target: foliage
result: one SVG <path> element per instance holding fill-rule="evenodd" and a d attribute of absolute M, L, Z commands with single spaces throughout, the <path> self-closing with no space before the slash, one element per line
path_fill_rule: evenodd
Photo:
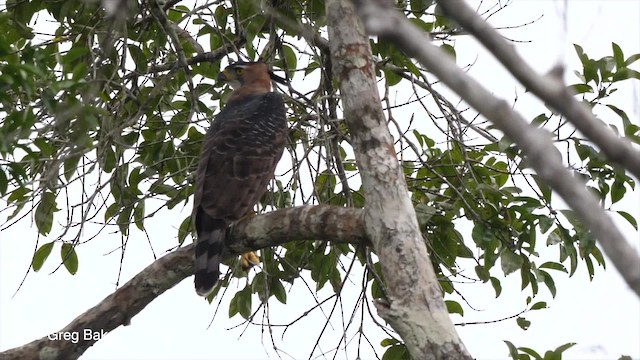
<path fill-rule="evenodd" d="M 575 343 L 567 343 L 560 346 L 553 350 L 546 351 L 543 356 L 539 354 L 539 353 L 532 349 L 527 347 L 517 347 L 512 343 L 508 341 L 504 341 L 508 348 L 510 357 L 514 360 L 562 360 L 562 354 L 567 350 L 577 344 Z M 630 359 L 630 356 L 622 356 L 617 360 L 623 360 Z"/>
<path fill-rule="evenodd" d="M 83 228 L 88 221 L 115 227 L 125 239 L 134 231 L 144 231 L 149 218 L 188 203 L 193 190 L 193 177 L 201 142 L 217 107 L 223 104 L 230 90 L 215 87 L 215 78 L 223 65 L 238 58 L 265 59 L 292 82 L 286 89 L 290 124 L 290 143 L 283 161 L 287 164 L 258 206 L 258 212 L 305 203 L 363 207 L 365 202 L 347 128 L 341 118 L 340 105 L 325 38 L 326 18 L 323 1 L 215 1 L 192 9 L 175 2 L 146 2 L 129 10 L 136 15 L 126 19 L 111 18 L 95 2 L 7 1 L 7 11 L 1 12 L 0 69 L 0 194 L 7 204 L 3 229 L 31 215 L 42 239 L 31 264 L 34 271 L 41 269 L 54 247 L 61 246 L 60 261 L 72 275 L 81 270 L 75 249 L 82 244 Z M 604 267 L 604 258 L 595 241 L 570 210 L 556 209 L 550 189 L 529 169 L 520 151 L 499 133 L 447 99 L 429 73 L 386 40 L 370 40 L 385 107 L 416 213 L 445 297 L 460 291 L 453 280 L 460 278 L 490 285 L 498 298 L 502 294 L 501 277 L 520 276 L 522 289 L 530 293 L 527 306 L 542 284 L 553 297 L 557 292 L 554 279 L 560 272 L 572 276 L 582 261 L 592 278 L 595 274 L 594 261 Z M 385 283 L 372 250 L 318 241 L 301 241 L 262 251 L 263 268 L 233 295 L 227 315 L 251 319 L 272 297 L 286 304 L 288 291 L 302 274 L 310 275 L 315 293 L 328 285 L 339 294 L 354 264 L 366 268 L 363 284 L 373 298 L 384 298 Z M 637 218 L 612 206 L 637 184 L 624 170 L 606 162 L 597 150 L 551 111 L 532 118 L 532 122 L 553 132 L 558 146 L 573 146 L 565 162 L 582 176 L 607 209 L 617 213 L 638 229 Z M 584 68 L 576 72 L 579 82 L 570 86 L 594 110 L 602 108 L 621 119 L 619 126 L 608 120 L 620 135 L 640 144 L 640 128 L 631 122 L 624 110 L 606 102 L 619 82 L 640 77 L 630 66 L 640 59 L 640 53 L 626 57 L 618 45 L 612 43 L 612 54 L 595 61 L 580 46 L 574 46 Z M 420 28 L 432 32 L 436 41 L 455 58 L 455 29 L 431 1 L 399 2 L 399 8 Z M 407 348 L 391 334 L 381 345 L 388 348 L 383 358 L 403 358 Z M 213 295 L 246 275 L 232 259 L 229 271 Z M 176 241 L 182 243 L 193 231 L 188 216 L 176 220 Z M 536 259 L 544 245 L 558 248 L 559 259 Z M 448 312 L 464 315 L 463 306 L 449 298 Z M 513 359 L 528 358 L 508 343 Z M 518 324 L 525 329 L 529 321 L 519 317 Z M 544 358 L 520 347 L 520 351 L 537 358 Z M 529 310 L 546 307 L 537 302 Z"/>
<path fill-rule="evenodd" d="M 560 346 L 554 350 L 545 352 L 544 356 L 542 356 L 532 349 L 525 347 L 520 347 L 516 348 L 511 342 L 505 341 L 506 345 L 508 346 L 510 355 L 513 360 L 531 360 L 532 358 L 536 360 L 562 360 L 562 353 L 575 345 L 575 343 L 568 343 Z"/>

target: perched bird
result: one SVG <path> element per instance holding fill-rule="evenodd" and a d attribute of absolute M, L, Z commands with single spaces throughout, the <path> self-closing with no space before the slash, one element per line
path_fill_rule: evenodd
<path fill-rule="evenodd" d="M 287 140 L 288 128 L 283 98 L 280 94 L 271 91 L 271 80 L 281 82 L 285 80 L 274 75 L 263 62 L 237 62 L 227 67 L 218 77 L 218 81 L 226 82 L 234 89 L 226 104 L 215 118 L 204 139 L 198 165 L 192 215 L 197 234 L 195 253 L 195 288 L 199 295 L 206 296 L 212 291 L 219 277 L 219 266 L 225 241 L 225 234 L 229 225 L 250 213 L 265 191 L 268 183 L 273 177 L 276 166 L 282 155 Z"/>

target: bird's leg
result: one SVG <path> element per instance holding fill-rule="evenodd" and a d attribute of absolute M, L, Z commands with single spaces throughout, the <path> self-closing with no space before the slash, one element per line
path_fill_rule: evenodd
<path fill-rule="evenodd" d="M 254 266 L 258 265 L 260 263 L 260 259 L 255 252 L 251 251 L 246 253 L 245 253 L 240 256 L 240 263 L 243 270 L 247 272 Z M 254 211 L 250 211 L 240 219 L 237 221 L 240 222 L 249 219 L 257 215 Z"/>

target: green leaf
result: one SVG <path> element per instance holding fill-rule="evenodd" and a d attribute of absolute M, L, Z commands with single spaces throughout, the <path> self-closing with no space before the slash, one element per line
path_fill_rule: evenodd
<path fill-rule="evenodd" d="M 440 47 L 444 52 L 451 56 L 454 61 L 456 60 L 456 52 L 454 47 L 448 44 L 442 44 Z"/>
<path fill-rule="evenodd" d="M 113 203 L 107 207 L 107 209 L 105 212 L 104 219 L 105 223 L 109 221 L 110 219 L 114 218 L 117 213 L 118 213 L 120 209 L 117 203 Z"/>
<path fill-rule="evenodd" d="M 584 52 L 581 46 L 574 44 L 574 47 L 579 58 L 583 64 L 588 60 L 588 58 Z"/>
<path fill-rule="evenodd" d="M 265 16 L 261 15 L 257 9 L 252 9 L 250 11 L 251 15 L 246 24 L 245 29 L 247 40 L 247 45 L 249 45 L 255 37 L 257 35 L 263 31 L 264 25 L 266 22 Z M 249 55 L 252 59 L 253 58 L 250 53 Z M 252 1 L 248 2 L 252 4 Z M 250 6 L 253 8 L 254 5 Z"/>
<path fill-rule="evenodd" d="M 34 253 L 32 261 L 32 267 L 35 272 L 39 271 L 50 254 L 52 250 L 54 242 L 50 242 L 43 245 Z"/>
<path fill-rule="evenodd" d="M 526 347 L 520 347 L 518 348 L 523 354 L 520 356 L 527 356 L 526 359 L 528 359 L 530 358 L 526 355 L 530 355 L 533 356 L 534 359 L 539 360 L 543 360 L 541 356 L 534 350 L 530 348 Z"/>
<path fill-rule="evenodd" d="M 622 50 L 616 43 L 612 42 L 612 45 L 613 53 L 617 69 L 621 69 L 625 67 L 623 51 Z"/>
<path fill-rule="evenodd" d="M 179 244 L 182 244 L 189 233 L 191 222 L 191 216 L 189 216 L 184 219 L 179 227 L 178 232 L 178 238 Z"/>
<path fill-rule="evenodd" d="M 573 245 L 569 244 L 570 245 L 562 246 L 561 249 L 562 250 L 566 252 L 566 256 L 569 258 L 570 262 L 570 268 L 569 275 L 571 278 L 577 269 L 577 252 L 574 247 Z"/>
<path fill-rule="evenodd" d="M 410 358 L 409 352 L 404 344 L 397 344 L 399 345 L 394 345 L 388 348 L 383 355 L 381 360 L 409 360 Z"/>
<path fill-rule="evenodd" d="M 138 72 L 144 73 L 147 71 L 148 63 L 149 62 L 144 53 L 138 46 L 133 44 L 129 44 L 128 47 L 129 52 Z"/>
<path fill-rule="evenodd" d="M 628 116 L 624 111 L 613 105 L 609 104 L 605 105 L 614 112 L 622 119 L 623 123 L 623 124 L 627 125 L 631 124 L 631 122 Z"/>
<path fill-rule="evenodd" d="M 271 286 L 271 290 L 272 294 L 274 294 L 277 300 L 281 302 L 282 304 L 286 304 L 287 299 L 287 295 L 284 287 L 282 283 L 279 279 L 275 278 L 274 277 Z"/>
<path fill-rule="evenodd" d="M 373 299 L 381 299 L 385 298 L 385 293 L 379 282 L 376 280 L 374 280 L 371 285 L 371 295 Z"/>
<path fill-rule="evenodd" d="M 532 125 L 540 127 L 541 126 L 545 124 L 549 119 L 550 118 L 543 113 L 535 117 L 531 122 Z M 579 85 L 583 85 L 585 84 L 581 84 Z"/>
<path fill-rule="evenodd" d="M 640 72 L 637 71 L 629 68 L 623 68 L 616 72 L 613 77 L 613 82 L 634 78 L 632 79 L 636 79 L 640 80 Z"/>
<path fill-rule="evenodd" d="M 210 41 L 210 48 L 212 49 L 216 49 L 220 48 L 223 44 L 223 41 L 221 37 L 216 34 L 212 33 L 210 35 L 209 33 Z"/>
<path fill-rule="evenodd" d="M 555 245 L 562 242 L 562 238 L 558 229 L 555 229 L 555 230 L 551 232 L 547 238 L 547 246 L 554 245 Z"/>
<path fill-rule="evenodd" d="M 251 303 L 252 291 L 251 287 L 247 285 L 247 286 L 235 294 L 230 303 L 229 312 L 229 318 L 233 317 L 235 314 L 239 313 L 243 318 L 247 319 L 251 314 Z"/>
<path fill-rule="evenodd" d="M 392 345 L 399 344 L 400 342 L 399 340 L 391 338 L 386 338 L 382 340 L 380 344 L 383 347 L 387 347 Z"/>
<path fill-rule="evenodd" d="M 611 188 L 611 194 L 612 204 L 617 202 L 622 199 L 624 195 L 626 192 L 626 188 L 623 182 L 619 181 L 614 181 Z"/>
<path fill-rule="evenodd" d="M 524 353 L 530 355 L 536 359 L 537 360 L 543 360 L 543 357 L 534 350 L 530 348 L 526 347 L 519 347 L 519 350 Z"/>
<path fill-rule="evenodd" d="M 286 62 L 285 65 L 286 65 L 286 69 L 284 70 L 288 70 L 289 76 L 292 79 L 295 73 L 293 70 L 297 68 L 297 59 L 296 54 L 290 46 L 284 45 L 282 47 L 283 54 L 280 56 L 284 55 L 283 57 Z"/>
<path fill-rule="evenodd" d="M 81 46 L 75 46 L 70 49 L 63 57 L 62 65 L 65 67 L 65 71 L 69 72 L 75 64 L 75 62 L 85 56 L 89 52 L 88 48 L 83 45 Z"/>
<path fill-rule="evenodd" d="M 585 256 L 584 259 L 584 261 L 586 265 L 588 273 L 589 279 L 591 281 L 593 280 L 595 272 L 594 269 L 593 263 L 590 257 L 591 256 Z"/>
<path fill-rule="evenodd" d="M 568 273 L 567 269 L 562 264 L 555 262 L 546 262 L 539 266 L 539 268 L 544 268 L 551 269 L 564 272 L 564 273 Z"/>
<path fill-rule="evenodd" d="M 500 296 L 502 289 L 500 281 L 496 278 L 494 277 L 490 277 L 490 281 L 492 286 L 493 287 L 496 294 L 496 298 L 498 298 Z"/>
<path fill-rule="evenodd" d="M 594 246 L 591 250 L 590 256 L 592 256 L 598 263 L 601 266 L 605 269 L 606 269 L 606 263 L 604 258 L 603 255 L 598 247 Z"/>
<path fill-rule="evenodd" d="M 315 183 L 315 187 L 318 197 L 322 202 L 326 202 L 332 197 L 333 197 L 336 184 L 336 176 L 329 170 L 325 170 L 317 176 Z"/>
<path fill-rule="evenodd" d="M 572 342 L 571 342 L 560 346 L 554 350 L 555 353 L 560 354 L 565 351 L 577 344 Z"/>
<path fill-rule="evenodd" d="M 8 198 L 7 197 L 7 202 L 16 203 L 18 203 L 26 201 L 27 199 L 26 195 L 32 191 L 30 190 L 25 187 L 19 187 L 11 192 Z"/>
<path fill-rule="evenodd" d="M 174 116 L 173 116 L 169 122 L 168 127 L 169 132 L 174 138 L 178 138 L 183 136 L 187 131 L 189 123 L 187 122 L 189 110 L 184 110 L 179 112 Z"/>
<path fill-rule="evenodd" d="M 46 191 L 42 194 L 41 201 L 37 207 L 34 215 L 34 219 L 37 227 L 40 234 L 47 235 L 51 231 L 53 222 L 53 213 L 60 210 L 56 206 L 56 195 L 48 191 Z"/>
<path fill-rule="evenodd" d="M 182 6 L 176 6 L 175 9 L 171 8 L 168 10 L 167 17 L 171 22 L 178 22 L 182 17 L 184 13 L 188 13 L 189 9 L 184 6 L 180 5 Z"/>
<path fill-rule="evenodd" d="M 49 157 L 53 154 L 54 150 L 53 146 L 43 138 L 38 138 L 33 141 L 33 144 L 37 146 L 40 151 L 40 155 L 45 157 Z"/>
<path fill-rule="evenodd" d="M 578 84 L 574 84 L 567 87 L 575 94 L 589 93 L 593 93 L 594 92 L 591 86 L 587 84 L 580 83 Z"/>
<path fill-rule="evenodd" d="M 69 156 L 68 158 L 64 160 L 63 165 L 64 176 L 67 181 L 69 181 L 73 175 L 77 170 L 78 165 L 80 158 L 80 156 Z"/>
<path fill-rule="evenodd" d="M 398 84 L 403 78 L 399 75 L 393 71 L 385 69 L 383 71 L 385 79 L 386 82 L 389 87 L 391 87 Z"/>
<path fill-rule="evenodd" d="M 0 195 L 4 196 L 6 194 L 8 187 L 8 180 L 5 173 L 3 169 L 0 169 Z"/>
<path fill-rule="evenodd" d="M 552 217 L 542 216 L 538 218 L 538 219 L 540 230 L 540 231 L 543 235 L 545 233 L 551 228 L 555 221 Z"/>
<path fill-rule="evenodd" d="M 640 59 L 640 54 L 635 54 L 633 55 L 632 55 L 628 58 L 625 61 L 625 67 L 627 67 L 631 64 Z"/>
<path fill-rule="evenodd" d="M 518 352 L 517 348 L 511 342 L 504 340 L 503 340 L 504 342 L 507 346 L 509 350 L 509 354 L 513 360 L 517 360 L 519 359 Z"/>
<path fill-rule="evenodd" d="M 230 319 L 238 313 L 238 307 L 237 298 L 239 293 L 240 295 L 240 292 L 238 292 L 230 302 L 228 315 Z"/>
<path fill-rule="evenodd" d="M 121 233 L 125 236 L 129 234 L 129 230 L 131 214 L 133 209 L 131 206 L 125 206 L 124 209 L 123 207 L 117 217 L 116 222 L 119 228 Z"/>
<path fill-rule="evenodd" d="M 495 238 L 495 234 L 493 230 L 486 227 L 483 223 L 479 222 L 475 224 L 475 225 L 472 231 L 472 238 L 478 247 L 483 249 Z"/>
<path fill-rule="evenodd" d="M 68 243 L 63 243 L 61 250 L 61 259 L 65 267 L 70 274 L 75 275 L 78 269 L 78 258 L 74 246 Z"/>
<path fill-rule="evenodd" d="M 433 22 L 425 22 L 424 20 L 416 18 L 409 18 L 409 20 L 412 24 L 416 26 L 421 30 L 425 32 L 429 32 L 433 31 Z M 413 75 L 419 76 L 420 72 L 418 68 L 414 66 L 410 63 L 407 64 L 407 69 L 413 73 L 415 74 Z"/>
<path fill-rule="evenodd" d="M 437 212 L 435 208 L 431 206 L 425 204 L 419 203 L 421 204 L 416 205 L 415 210 L 417 218 L 419 225 L 421 228 L 426 225 L 433 215 L 435 215 Z"/>
<path fill-rule="evenodd" d="M 615 59 L 610 56 L 606 56 L 597 61 L 597 67 L 600 71 L 601 76 L 603 80 L 611 78 L 612 71 L 614 70 L 615 66 Z"/>
<path fill-rule="evenodd" d="M 455 301 L 449 300 L 445 300 L 446 308 L 447 306 L 448 313 L 452 314 L 455 313 L 459 314 L 460 316 L 464 316 L 464 312 L 463 309 L 459 303 Z"/>
<path fill-rule="evenodd" d="M 144 199 L 139 201 L 134 210 L 134 220 L 136 225 L 140 230 L 144 230 L 145 205 L 145 203 Z"/>
<path fill-rule="evenodd" d="M 552 295 L 553 298 L 555 298 L 557 292 L 556 290 L 555 283 L 553 279 L 550 274 L 545 271 L 541 270 L 538 271 L 543 274 L 543 280 L 545 284 L 549 290 Z"/>
<path fill-rule="evenodd" d="M 486 282 L 490 280 L 490 276 L 489 272 L 482 266 L 478 265 L 474 268 L 479 279 L 483 281 L 484 282 Z"/>
<path fill-rule="evenodd" d="M 624 218 L 634 227 L 637 232 L 638 229 L 638 223 L 637 221 L 632 215 L 625 211 L 619 210 L 621 211 L 615 211 Z"/>
<path fill-rule="evenodd" d="M 551 203 L 552 192 L 549 186 L 544 181 L 540 180 L 538 176 L 536 175 L 532 175 L 532 177 L 538 186 L 538 187 L 542 193 L 543 197 L 543 198 L 547 203 Z"/>
<path fill-rule="evenodd" d="M 103 153 L 98 152 L 100 155 L 98 159 L 101 165 L 104 172 L 109 173 L 115 168 L 116 162 L 116 157 L 114 152 L 111 146 L 106 146 Z"/>
<path fill-rule="evenodd" d="M 266 283 L 267 274 L 263 272 L 255 276 L 251 284 L 251 289 L 252 293 L 257 293 L 260 300 L 262 302 L 267 301 L 267 297 L 271 294 L 267 294 Z"/>
<path fill-rule="evenodd" d="M 503 271 L 506 276 L 512 273 L 521 268 L 524 261 L 521 256 L 507 249 L 506 249 L 500 254 L 501 266 Z"/>
<path fill-rule="evenodd" d="M 214 17 L 216 21 L 216 25 L 222 29 L 223 31 L 226 27 L 227 18 L 229 14 L 229 12 L 225 7 L 224 5 L 221 5 L 217 6 L 214 12 Z M 214 50 L 213 47 L 212 50 Z"/>
<path fill-rule="evenodd" d="M 411 0 L 410 3 L 410 7 L 411 11 L 415 13 L 422 14 L 430 7 L 434 4 L 434 0 Z"/>
<path fill-rule="evenodd" d="M 518 317 L 516 321 L 519 327 L 520 327 L 524 330 L 526 330 L 530 327 L 531 323 L 531 322 L 522 317 Z"/>
<path fill-rule="evenodd" d="M 547 306 L 546 302 L 537 302 L 531 306 L 530 310 L 534 310 L 543 309 L 547 308 Z"/>
<path fill-rule="evenodd" d="M 238 311 L 243 318 L 248 319 L 251 314 L 251 310 L 252 298 L 250 289 L 248 287 L 239 293 L 240 295 L 238 298 L 237 303 L 238 307 Z"/>

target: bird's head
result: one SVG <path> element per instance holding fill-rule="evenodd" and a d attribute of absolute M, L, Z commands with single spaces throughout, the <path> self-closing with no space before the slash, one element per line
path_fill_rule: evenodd
<path fill-rule="evenodd" d="M 229 84 L 234 90 L 246 86 L 258 87 L 266 89 L 266 93 L 271 90 L 271 80 L 278 82 L 282 84 L 286 84 L 286 80 L 276 75 L 261 61 L 255 62 L 248 62 L 240 61 L 230 65 L 217 75 L 217 81 Z"/>

